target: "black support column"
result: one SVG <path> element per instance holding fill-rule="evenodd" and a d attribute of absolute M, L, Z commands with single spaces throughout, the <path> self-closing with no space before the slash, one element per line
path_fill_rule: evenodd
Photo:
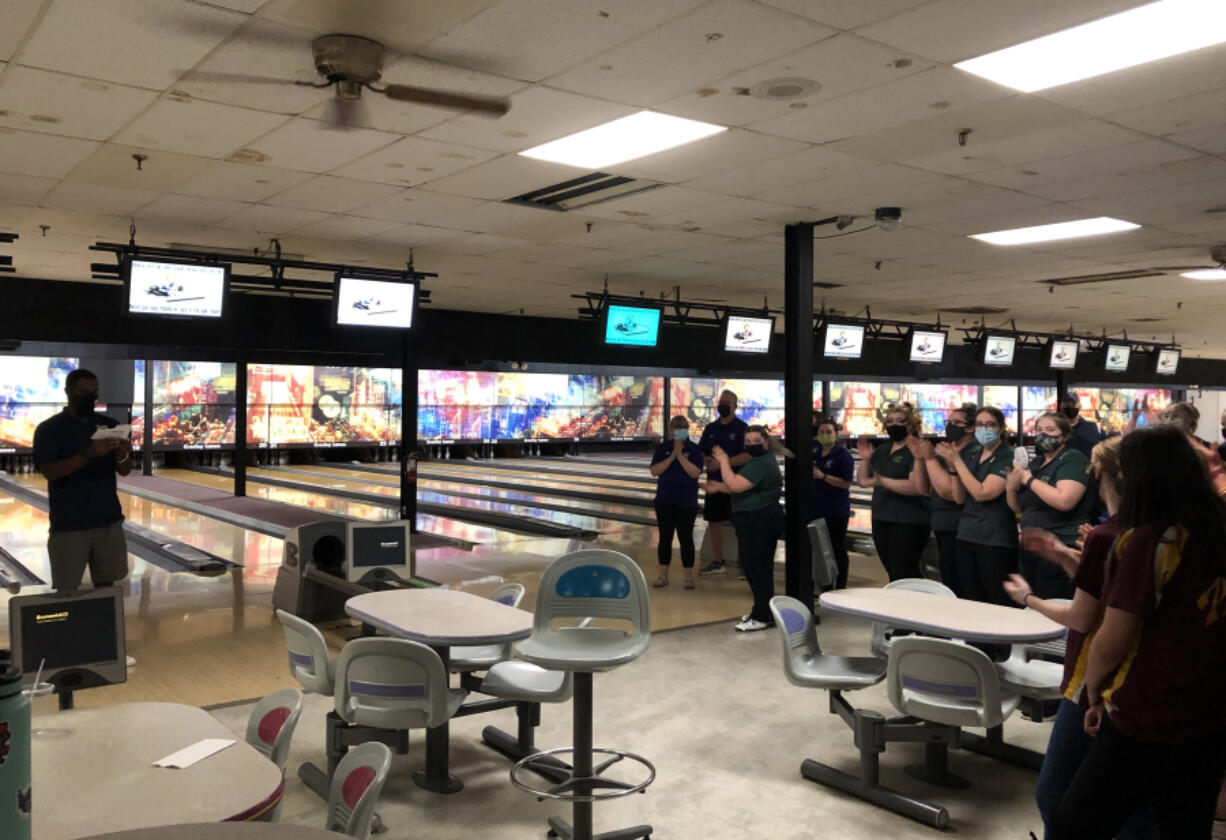
<path fill-rule="evenodd" d="M 143 393 L 144 409 L 144 416 L 142 446 L 142 475 L 150 477 L 153 473 L 153 428 L 154 422 L 153 411 L 154 389 L 153 379 L 154 373 L 152 360 L 146 359 Z"/>
<path fill-rule="evenodd" d="M 671 419 L 672 410 L 671 403 L 671 388 L 672 376 L 665 376 L 663 379 L 663 414 L 661 434 L 663 442 L 667 442 L 671 439 L 671 435 L 669 431 L 669 423 Z"/>
<path fill-rule="evenodd" d="M 405 334 L 403 341 L 402 372 L 402 418 L 400 434 L 401 442 L 400 484 L 400 519 L 409 521 L 411 533 L 417 533 L 417 464 L 418 454 L 416 450 L 418 423 L 418 371 L 411 334 Z"/>
<path fill-rule="evenodd" d="M 796 457 L 786 461 L 784 478 L 786 505 L 786 593 L 808 606 L 814 605 L 814 586 L 811 555 L 806 527 L 812 507 L 812 405 L 814 336 L 813 329 L 813 223 L 788 225 L 785 231 L 785 304 L 784 308 L 785 374 L 784 378 L 786 443 Z"/>
<path fill-rule="evenodd" d="M 246 484 L 248 424 L 248 368 L 245 359 L 240 358 L 236 363 L 235 398 L 235 446 L 233 466 L 234 480 L 234 495 L 239 497 L 246 496 Z"/>

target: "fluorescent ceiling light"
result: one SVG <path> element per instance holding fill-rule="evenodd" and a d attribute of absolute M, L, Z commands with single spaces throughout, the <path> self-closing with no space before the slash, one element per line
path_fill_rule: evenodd
<path fill-rule="evenodd" d="M 1222 280 L 1226 280 L 1226 269 L 1211 269 L 1199 270 L 1182 273 L 1181 276 L 1190 279 L 1211 281 Z"/>
<path fill-rule="evenodd" d="M 1023 92 L 1034 92 L 1226 42 L 1226 3 L 1221 0 L 1162 0 L 955 64 L 958 68 Z"/>
<path fill-rule="evenodd" d="M 1108 217 L 1097 217 L 1066 222 L 970 235 L 971 238 L 996 245 L 1019 245 L 1100 235 L 1138 229 L 1140 225 Z"/>
<path fill-rule="evenodd" d="M 639 158 L 689 143 L 725 131 L 726 127 L 681 118 L 648 111 L 641 112 L 520 152 L 522 156 L 590 169 L 598 169 L 618 163 Z"/>

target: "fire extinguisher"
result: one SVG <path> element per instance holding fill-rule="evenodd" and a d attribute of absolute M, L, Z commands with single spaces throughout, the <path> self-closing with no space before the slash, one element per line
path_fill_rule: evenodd
<path fill-rule="evenodd" d="M 418 451 L 415 450 L 405 458 L 404 465 L 405 479 L 407 483 L 415 485 L 417 481 Z"/>

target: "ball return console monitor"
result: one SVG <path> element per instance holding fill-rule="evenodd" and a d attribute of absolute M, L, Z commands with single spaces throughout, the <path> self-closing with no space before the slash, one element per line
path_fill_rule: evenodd
<path fill-rule="evenodd" d="M 42 666 L 41 682 L 50 682 L 58 693 L 60 709 L 72 708 L 74 690 L 127 682 L 122 589 L 112 586 L 98 589 L 67 593 L 15 596 L 9 600 L 10 643 L 15 665 L 21 670 L 24 679 L 31 683 Z"/>
<path fill-rule="evenodd" d="M 408 521 L 398 520 L 380 523 L 350 522 L 347 527 L 347 551 L 346 566 L 348 580 L 367 585 L 388 582 L 405 582 L 413 577 L 412 555 L 410 549 L 410 532 Z"/>

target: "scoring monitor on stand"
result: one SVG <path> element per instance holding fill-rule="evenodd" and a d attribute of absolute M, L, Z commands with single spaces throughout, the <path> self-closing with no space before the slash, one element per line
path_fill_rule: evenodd
<path fill-rule="evenodd" d="M 347 577 L 351 581 L 369 585 L 384 582 L 407 581 L 413 577 L 413 563 L 410 548 L 409 522 L 398 520 L 378 523 L 352 522 L 348 524 L 347 541 Z"/>

